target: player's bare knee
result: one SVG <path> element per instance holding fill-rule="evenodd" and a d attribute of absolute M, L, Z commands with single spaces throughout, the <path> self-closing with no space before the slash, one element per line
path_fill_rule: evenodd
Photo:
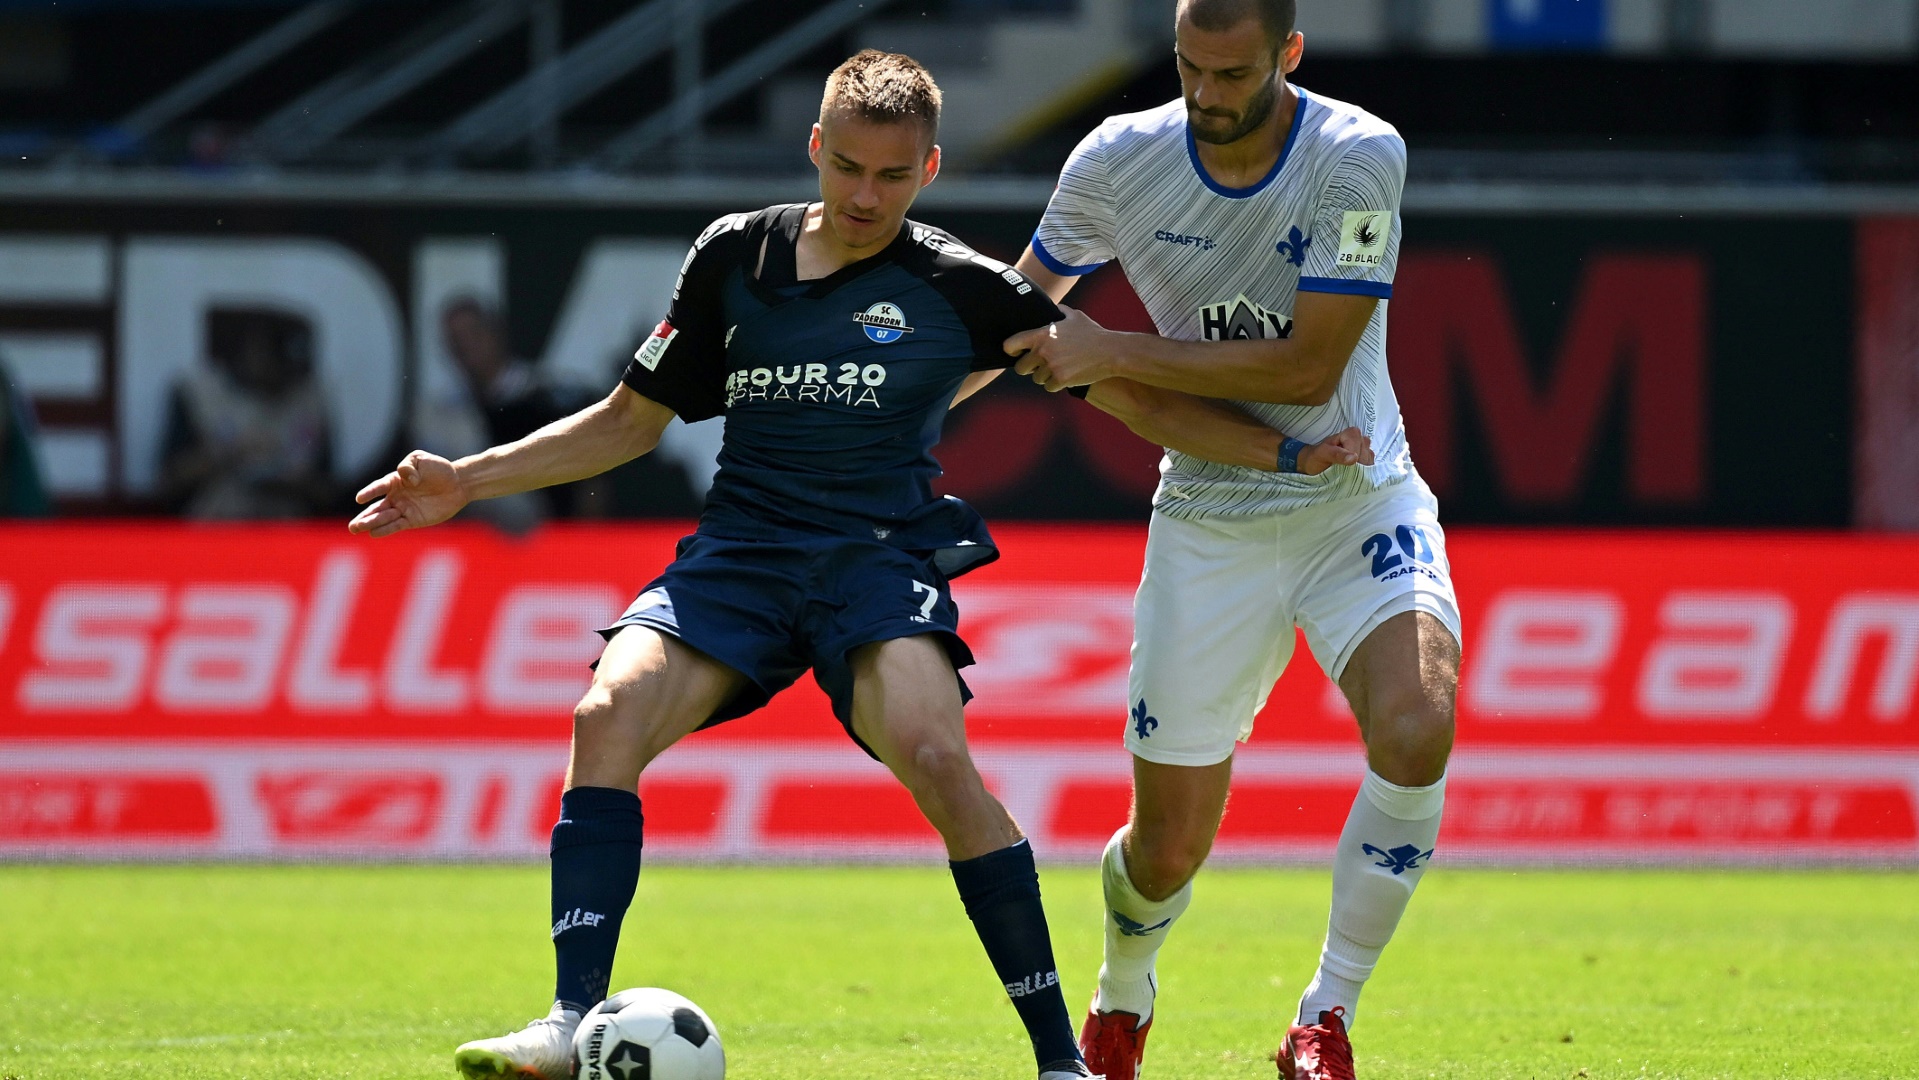
<path fill-rule="evenodd" d="M 1155 902 L 1169 898 L 1195 876 L 1205 859 L 1206 851 L 1190 846 L 1146 853 L 1139 859 L 1128 859 L 1128 874 L 1135 888 L 1145 898 Z"/>
<path fill-rule="evenodd" d="M 915 795 L 923 793 L 937 797 L 943 803 L 952 804 L 964 801 L 982 786 L 976 769 L 963 743 L 939 736 L 913 738 L 902 750 L 904 779 Z"/>
<path fill-rule="evenodd" d="M 660 717 L 662 710 L 643 701 L 644 692 L 633 685 L 595 682 L 574 709 L 573 743 L 576 767 L 581 760 L 619 762 L 622 774 L 628 766 L 637 772 L 667 747 L 660 745 L 649 719 Z"/>
<path fill-rule="evenodd" d="M 1454 722 L 1451 709 L 1414 707 L 1375 718 L 1368 744 L 1369 762 L 1373 770 L 1390 783 L 1411 787 L 1423 787 L 1437 782 L 1444 774 L 1454 739 Z"/>
<path fill-rule="evenodd" d="M 576 741 L 597 739 L 613 728 L 616 722 L 617 711 L 613 695 L 608 689 L 596 682 L 576 705 L 573 713 L 574 735 Z"/>
<path fill-rule="evenodd" d="M 1195 876 L 1210 852 L 1212 837 L 1209 831 L 1201 829 L 1158 830 L 1143 832 L 1136 827 L 1132 830 L 1125 852 L 1128 875 L 1137 891 L 1148 900 L 1157 901 L 1171 896 Z"/>
<path fill-rule="evenodd" d="M 572 744 L 575 761 L 601 759 L 618 741 L 617 712 L 611 697 L 595 686 L 574 708 Z"/>

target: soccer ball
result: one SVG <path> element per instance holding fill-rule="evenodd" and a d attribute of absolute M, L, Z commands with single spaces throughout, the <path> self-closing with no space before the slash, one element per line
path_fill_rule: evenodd
<path fill-rule="evenodd" d="M 657 988 L 637 988 L 620 991 L 591 1009 L 583 1018 L 572 1041 L 576 1080 L 723 1080 L 726 1062 L 717 1030 L 701 1008 L 680 994 Z"/>

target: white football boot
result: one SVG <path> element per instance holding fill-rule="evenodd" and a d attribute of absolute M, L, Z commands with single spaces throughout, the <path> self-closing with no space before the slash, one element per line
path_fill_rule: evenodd
<path fill-rule="evenodd" d="M 1093 1073 L 1081 1062 L 1060 1062 L 1050 1066 L 1039 1074 L 1039 1080 L 1105 1080 L 1102 1076 Z"/>
<path fill-rule="evenodd" d="M 502 1077 L 538 1080 L 570 1080 L 573 1036 L 583 1015 L 563 1008 L 556 1002 L 548 1016 L 532 1021 L 522 1029 L 503 1036 L 466 1042 L 456 1049 L 454 1064 L 462 1076 L 471 1080 L 491 1080 Z"/>

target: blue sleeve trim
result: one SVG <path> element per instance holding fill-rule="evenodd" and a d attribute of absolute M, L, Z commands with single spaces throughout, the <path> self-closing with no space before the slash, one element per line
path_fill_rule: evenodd
<path fill-rule="evenodd" d="M 1099 268 L 1105 263 L 1096 263 L 1083 266 L 1074 266 L 1058 260 L 1047 251 L 1036 232 L 1031 241 L 1031 246 L 1036 256 L 1045 267 L 1054 273 L 1063 276 L 1079 276 L 1087 274 Z"/>
<path fill-rule="evenodd" d="M 1390 299 L 1394 290 L 1391 282 L 1318 277 L 1301 277 L 1297 291 L 1369 296 L 1379 299 Z"/>

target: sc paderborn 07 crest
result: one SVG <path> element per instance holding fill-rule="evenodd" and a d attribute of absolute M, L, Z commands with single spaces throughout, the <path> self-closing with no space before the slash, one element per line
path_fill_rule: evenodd
<path fill-rule="evenodd" d="M 890 302 L 880 302 L 874 304 L 864 311 L 853 316 L 853 321 L 862 325 L 865 334 L 869 340 L 881 344 L 891 343 L 914 331 L 907 323 L 902 309 Z"/>

